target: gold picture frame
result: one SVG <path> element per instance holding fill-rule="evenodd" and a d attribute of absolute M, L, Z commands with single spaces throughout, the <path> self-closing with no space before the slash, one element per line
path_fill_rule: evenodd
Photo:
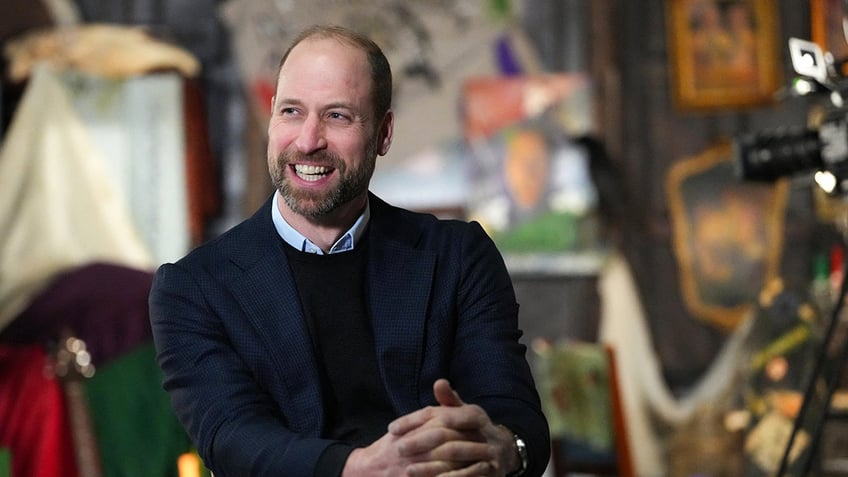
<path fill-rule="evenodd" d="M 736 178 L 732 144 L 722 142 L 693 157 L 676 162 L 668 171 L 666 181 L 673 235 L 673 247 L 680 274 L 680 284 L 684 304 L 693 316 L 726 331 L 731 331 L 739 325 L 757 302 L 760 293 L 769 283 L 778 278 L 782 254 L 785 214 L 789 185 L 785 178 L 772 184 L 744 181 Z"/>
<path fill-rule="evenodd" d="M 848 46 L 842 24 L 844 15 L 842 4 L 843 0 L 811 0 L 811 40 L 820 46 L 823 51 L 832 53 L 836 60 L 843 60 L 848 58 Z M 848 65 L 843 65 L 843 73 L 848 73 Z"/>
<path fill-rule="evenodd" d="M 702 110 L 747 107 L 774 102 L 774 95 L 782 85 L 777 10 L 773 0 L 667 0 L 668 37 L 671 79 L 675 105 L 682 110 Z"/>

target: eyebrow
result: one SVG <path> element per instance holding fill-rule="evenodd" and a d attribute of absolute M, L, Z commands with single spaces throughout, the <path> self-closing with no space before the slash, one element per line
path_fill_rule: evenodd
<path fill-rule="evenodd" d="M 274 105 L 275 107 L 279 105 L 286 104 L 291 104 L 302 105 L 302 102 L 293 98 L 283 98 L 277 97 L 275 100 Z"/>
<path fill-rule="evenodd" d="M 352 111 L 356 111 L 357 109 L 353 104 L 348 102 L 339 101 L 335 102 L 329 103 L 323 106 L 322 109 L 331 109 L 340 108 L 347 109 Z M 284 104 L 304 106 L 303 101 L 293 98 L 280 98 L 275 101 L 275 106 Z"/>

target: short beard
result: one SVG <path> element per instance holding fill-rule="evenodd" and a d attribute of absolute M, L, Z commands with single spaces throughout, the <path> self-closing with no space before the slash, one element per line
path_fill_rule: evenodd
<path fill-rule="evenodd" d="M 366 149 L 363 162 L 357 167 L 355 166 L 348 170 L 348 165 L 336 155 L 328 152 L 319 152 L 306 157 L 302 155 L 288 151 L 283 151 L 272 164 L 270 169 L 271 179 L 274 186 L 280 193 L 288 207 L 295 213 L 304 217 L 315 219 L 327 217 L 340 207 L 348 203 L 366 191 L 375 168 L 376 158 L 376 146 L 370 143 Z M 337 186 L 325 193 L 319 193 L 296 189 L 286 177 L 286 170 L 294 162 L 326 165 L 335 168 L 339 176 L 339 182 Z"/>

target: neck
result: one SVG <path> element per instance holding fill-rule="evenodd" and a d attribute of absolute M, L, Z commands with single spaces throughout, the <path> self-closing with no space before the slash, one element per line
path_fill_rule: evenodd
<path fill-rule="evenodd" d="M 327 253 L 340 237 L 350 229 L 364 210 L 367 202 L 367 194 L 364 194 L 339 207 L 326 216 L 318 217 L 307 217 L 296 213 L 289 208 L 282 196 L 279 197 L 276 204 L 282 216 L 286 221 L 291 226 L 310 241 Z"/>

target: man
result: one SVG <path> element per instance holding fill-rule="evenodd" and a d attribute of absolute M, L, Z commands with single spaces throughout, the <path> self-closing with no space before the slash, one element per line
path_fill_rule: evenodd
<path fill-rule="evenodd" d="M 392 207 L 367 191 L 377 155 L 386 155 L 392 140 L 391 75 L 387 60 L 374 42 L 340 27 L 313 27 L 297 38 L 281 61 L 268 134 L 268 167 L 277 192 L 254 216 L 175 263 L 160 267 L 150 295 L 151 322 L 166 391 L 205 463 L 216 476 L 467 476 L 542 475 L 549 455 L 549 436 L 517 326 L 517 304 L 502 258 L 478 224 L 442 220 Z"/>

